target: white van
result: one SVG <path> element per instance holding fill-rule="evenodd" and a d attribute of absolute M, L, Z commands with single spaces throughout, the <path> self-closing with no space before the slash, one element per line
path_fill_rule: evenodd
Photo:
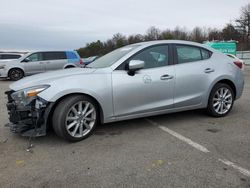
<path fill-rule="evenodd" d="M 20 58 L 15 60 L 9 61 L 0 61 L 0 77 L 3 78 L 10 78 L 10 79 L 15 81 L 20 79 L 24 77 L 24 76 L 31 75 L 48 71 L 56 70 L 61 69 L 78 67 L 83 66 L 83 62 L 80 57 L 76 51 L 35 51 L 37 52 L 33 52 L 26 54 Z"/>

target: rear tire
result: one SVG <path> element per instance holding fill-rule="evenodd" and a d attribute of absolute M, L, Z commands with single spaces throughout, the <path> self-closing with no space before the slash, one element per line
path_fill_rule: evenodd
<path fill-rule="evenodd" d="M 91 135 L 95 128 L 97 124 L 99 119 L 99 115 L 97 106 L 95 102 L 92 98 L 82 95 L 73 95 L 75 96 L 70 96 L 64 99 L 59 103 L 55 109 L 52 120 L 54 130 L 57 135 L 62 138 L 68 141 L 73 142 L 81 141 Z"/>
<path fill-rule="evenodd" d="M 232 89 L 229 85 L 222 83 L 217 83 L 213 88 L 210 94 L 208 102 L 207 111 L 211 116 L 216 117 L 221 117 L 225 116 L 230 112 L 232 108 L 234 103 L 234 99 L 235 95 Z"/>
<path fill-rule="evenodd" d="M 23 70 L 22 70 L 18 68 L 13 68 L 15 69 L 11 69 L 8 74 L 8 75 L 10 79 L 10 80 L 15 81 L 19 80 L 24 77 L 24 73 Z"/>

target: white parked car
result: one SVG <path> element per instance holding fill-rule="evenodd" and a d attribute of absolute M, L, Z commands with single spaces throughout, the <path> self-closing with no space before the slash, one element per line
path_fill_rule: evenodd
<path fill-rule="evenodd" d="M 3 61 L 9 60 L 18 59 L 22 57 L 22 54 L 16 53 L 0 53 L 0 62 Z"/>
<path fill-rule="evenodd" d="M 80 67 L 83 63 L 80 57 L 76 51 L 39 51 L 35 52 L 32 52 L 27 54 L 16 60 L 8 61 L 0 61 L 0 77 L 3 78 L 7 78 L 9 77 L 10 79 L 15 81 L 20 79 L 24 77 L 25 76 L 54 70 L 63 69 L 67 68 Z"/>

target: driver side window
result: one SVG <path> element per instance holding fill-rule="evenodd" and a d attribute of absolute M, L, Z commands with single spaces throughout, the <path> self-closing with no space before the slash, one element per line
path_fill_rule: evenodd
<path fill-rule="evenodd" d="M 42 57 L 41 53 L 34 53 L 32 54 L 25 59 L 28 59 L 29 61 L 30 62 L 42 61 Z"/>
<path fill-rule="evenodd" d="M 168 51 L 169 51 L 168 45 L 159 45 L 161 46 L 156 46 L 148 48 L 140 52 L 131 58 L 130 57 L 129 61 L 134 60 L 140 60 L 145 62 L 145 64 L 144 69 L 155 68 L 159 67 L 166 66 L 169 64 L 169 55 Z"/>

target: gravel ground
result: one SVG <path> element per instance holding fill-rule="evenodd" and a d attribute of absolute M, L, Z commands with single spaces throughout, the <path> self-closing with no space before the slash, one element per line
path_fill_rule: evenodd
<path fill-rule="evenodd" d="M 242 98 L 236 101 L 234 108 L 228 116 L 223 118 L 213 118 L 208 116 L 202 111 L 191 111 L 120 122 L 99 126 L 94 135 L 81 142 L 70 144 L 60 139 L 52 132 L 45 137 L 37 138 L 32 141 L 34 148 L 27 153 L 28 139 L 11 133 L 4 125 L 9 121 L 5 107 L 6 99 L 3 93 L 11 82 L 7 81 L 0 81 L 0 163 L 0 187 L 100 187 L 194 187 L 250 187 L 250 66 L 245 69 L 246 81 L 245 89 Z M 208 151 L 199 150 L 199 147 L 204 148 Z"/>

